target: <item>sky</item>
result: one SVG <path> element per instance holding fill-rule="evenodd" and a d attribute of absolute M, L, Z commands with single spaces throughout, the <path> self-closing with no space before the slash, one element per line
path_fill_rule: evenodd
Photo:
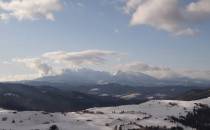
<path fill-rule="evenodd" d="M 145 65 L 153 72 L 155 67 L 161 72 L 169 69 L 178 72 L 186 73 L 202 77 L 210 79 L 210 50 L 210 0 L 187 0 L 183 2 L 182 0 L 87 0 L 0 0 L 0 79 L 5 80 L 16 80 L 36 75 L 42 76 L 54 73 L 54 67 L 57 70 L 61 69 L 83 67 L 90 67 L 108 71 L 114 71 L 118 69 L 131 68 L 141 68 L 137 71 L 145 71 Z"/>

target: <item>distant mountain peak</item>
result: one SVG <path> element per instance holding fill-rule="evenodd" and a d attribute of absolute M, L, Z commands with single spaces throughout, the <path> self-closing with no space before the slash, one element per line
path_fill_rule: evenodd
<path fill-rule="evenodd" d="M 74 70 L 70 69 L 63 70 L 63 72 L 59 74 L 51 76 L 46 76 L 35 80 L 33 81 L 47 82 L 56 83 L 60 83 L 74 85 L 78 85 L 82 86 L 87 85 L 93 84 L 91 85 L 98 84 L 107 84 L 114 83 L 123 85 L 136 86 L 156 86 L 165 85 L 163 86 L 172 85 L 201 85 L 206 84 L 204 85 L 210 84 L 210 82 L 208 81 L 196 79 L 192 79 L 187 77 L 179 76 L 172 77 L 160 79 L 157 79 L 157 78 L 147 74 L 139 72 L 126 71 L 122 71 L 120 70 L 113 74 L 109 73 L 111 72 L 92 70 L 94 69 L 81 68 L 83 69 L 78 69 Z"/>

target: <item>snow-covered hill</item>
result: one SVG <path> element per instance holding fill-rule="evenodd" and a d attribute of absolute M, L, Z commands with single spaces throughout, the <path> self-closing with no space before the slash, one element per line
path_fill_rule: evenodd
<path fill-rule="evenodd" d="M 210 104 L 210 98 L 200 100 L 192 101 L 183 101 L 161 100 L 153 100 L 142 104 L 136 105 L 119 106 L 115 107 L 97 108 L 93 108 L 82 111 L 77 112 L 65 113 L 50 113 L 33 111 L 27 111 L 21 112 L 11 111 L 0 109 L 0 129 L 3 130 L 48 130 L 52 125 L 56 125 L 60 130 L 118 130 L 120 126 L 124 130 L 132 129 L 136 129 L 140 128 L 144 126 L 165 126 L 169 128 L 171 127 L 178 126 L 182 127 L 185 130 L 192 130 L 192 128 L 184 126 L 178 123 L 171 122 L 168 118 L 171 116 L 177 117 L 181 116 L 185 116 L 189 111 L 193 111 L 193 108 L 199 104 L 206 104 L 206 105 Z"/>

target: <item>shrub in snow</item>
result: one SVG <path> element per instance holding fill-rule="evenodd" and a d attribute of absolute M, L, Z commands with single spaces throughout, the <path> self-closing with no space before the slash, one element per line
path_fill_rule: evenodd
<path fill-rule="evenodd" d="M 2 120 L 2 121 L 6 121 L 7 119 L 7 117 L 3 117 Z"/>
<path fill-rule="evenodd" d="M 200 105 L 196 106 L 192 112 L 188 112 L 186 116 L 180 116 L 179 118 L 175 117 L 171 117 L 170 119 L 175 122 L 178 122 L 186 126 L 193 127 L 191 128 L 196 128 L 198 130 L 210 130 L 210 107 L 207 107 L 209 106 L 198 104 Z"/>
<path fill-rule="evenodd" d="M 48 129 L 51 130 L 59 130 L 58 126 L 57 125 L 53 125 Z"/>
<path fill-rule="evenodd" d="M 12 120 L 12 123 L 15 123 L 15 120 Z"/>

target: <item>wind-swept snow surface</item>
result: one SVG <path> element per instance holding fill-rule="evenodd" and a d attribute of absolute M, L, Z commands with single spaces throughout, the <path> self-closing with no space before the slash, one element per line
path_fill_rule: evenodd
<path fill-rule="evenodd" d="M 192 101 L 183 101 L 161 100 L 153 100 L 142 104 L 136 105 L 131 105 L 114 107 L 98 108 L 93 108 L 82 111 L 77 112 L 65 113 L 51 113 L 31 111 L 27 111 L 21 112 L 11 111 L 0 109 L 0 129 L 9 130 L 48 130 L 52 125 L 56 125 L 60 130 L 111 130 L 119 128 L 117 127 L 123 125 L 124 130 L 130 129 L 139 128 L 143 126 L 166 126 L 169 128 L 175 126 L 181 126 L 186 130 L 190 130 L 193 128 L 186 127 L 178 123 L 173 123 L 167 118 L 171 116 L 178 117 L 182 115 L 185 116 L 187 112 L 192 111 L 194 107 L 198 104 L 206 104 L 206 105 L 210 104 L 210 98 L 200 100 Z"/>

